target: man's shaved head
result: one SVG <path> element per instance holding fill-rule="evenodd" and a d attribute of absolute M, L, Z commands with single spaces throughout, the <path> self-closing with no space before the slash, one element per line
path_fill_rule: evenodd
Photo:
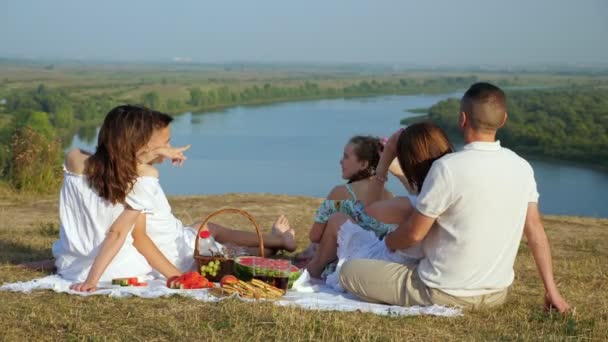
<path fill-rule="evenodd" d="M 473 129 L 479 131 L 484 131 L 488 132 L 495 131 L 502 126 L 507 109 L 506 102 L 506 97 L 503 91 L 498 87 L 488 83 L 480 82 L 472 85 L 466 92 L 461 100 L 461 112 L 465 113 Z"/>

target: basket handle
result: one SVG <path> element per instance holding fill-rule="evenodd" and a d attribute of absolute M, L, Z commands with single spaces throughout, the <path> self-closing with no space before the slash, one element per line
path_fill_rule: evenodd
<path fill-rule="evenodd" d="M 259 243 L 259 252 L 261 257 L 264 257 L 264 246 L 263 237 L 262 233 L 258 224 L 253 217 L 253 216 L 246 212 L 246 211 L 234 208 L 225 208 L 216 211 L 210 214 L 200 225 L 198 229 L 195 241 L 194 253 L 194 257 L 197 257 L 199 254 L 198 248 L 198 244 L 200 236 L 200 233 L 209 221 L 215 217 L 227 213 L 235 213 L 245 217 L 252 223 L 256 231 Z"/>

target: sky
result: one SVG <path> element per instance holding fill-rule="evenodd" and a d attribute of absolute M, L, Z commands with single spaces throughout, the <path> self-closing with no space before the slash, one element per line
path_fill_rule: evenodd
<path fill-rule="evenodd" d="M 479 65 L 608 65 L 608 0 L 381 0 L 308 0 L 304 1 L 274 0 L 209 1 L 199 0 L 137 0 L 0 0 L 0 57 L 127 61 L 170 61 L 175 57 L 188 57 L 197 62 L 371 63 L 436 66 Z"/>

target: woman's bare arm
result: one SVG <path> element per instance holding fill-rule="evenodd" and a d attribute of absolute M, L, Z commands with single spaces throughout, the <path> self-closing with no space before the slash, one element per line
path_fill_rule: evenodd
<path fill-rule="evenodd" d="M 362 199 L 365 207 L 369 206 L 378 201 L 383 199 L 384 187 L 388 174 L 389 168 L 396 156 L 396 144 L 401 132 L 400 130 L 392 135 L 386 143 L 376 170 L 376 175 L 374 176 L 369 184 L 366 196 Z"/>
<path fill-rule="evenodd" d="M 311 242 L 316 243 L 320 241 L 326 227 L 326 223 L 318 222 L 314 222 L 309 231 L 309 238 Z M 346 189 L 344 185 L 340 185 L 333 188 L 327 196 L 327 200 L 342 200 L 346 199 L 350 197 L 350 195 Z"/>
<path fill-rule="evenodd" d="M 137 219 L 132 234 L 134 241 L 133 245 L 146 259 L 151 266 L 160 273 L 167 278 L 181 274 L 180 270 L 175 267 L 164 255 L 146 233 L 146 215 L 142 213 Z"/>
<path fill-rule="evenodd" d="M 70 288 L 77 291 L 85 292 L 94 291 L 101 277 L 110 263 L 123 245 L 130 230 L 141 212 L 126 208 L 123 212 L 112 225 L 109 230 L 104 241 L 101 246 L 85 282 L 81 283 L 73 284 Z"/>
<path fill-rule="evenodd" d="M 68 171 L 77 174 L 83 174 L 84 172 L 85 164 L 86 160 L 92 155 L 88 152 L 78 148 L 70 150 L 66 155 L 65 160 L 65 165 Z"/>
<path fill-rule="evenodd" d="M 396 157 L 392 162 L 389 167 L 389 172 L 399 180 L 407 191 L 408 191 L 408 193 L 412 195 L 416 195 L 416 191 L 415 190 L 409 182 L 402 169 Z"/>
<path fill-rule="evenodd" d="M 365 212 L 370 216 L 381 222 L 391 224 L 400 224 L 406 220 L 412 212 L 413 208 L 409 199 L 405 197 L 397 197 L 377 202 L 369 206 L 365 207 Z"/>

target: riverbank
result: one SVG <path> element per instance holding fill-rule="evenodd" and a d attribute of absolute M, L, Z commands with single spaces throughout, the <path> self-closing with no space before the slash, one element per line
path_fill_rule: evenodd
<path fill-rule="evenodd" d="M 0 337 L 7 340 L 32 339 L 58 340 L 92 338 L 158 340 L 182 340 L 202 337 L 211 340 L 360 340 L 399 340 L 406 339 L 429 340 L 521 340 L 606 339 L 608 328 L 608 274 L 603 270 L 608 262 L 608 220 L 579 217 L 545 216 L 543 220 L 552 244 L 555 276 L 562 292 L 574 309 L 574 314 L 563 317 L 546 313 L 541 309 L 543 289 L 532 258 L 525 243 L 521 244 L 515 266 L 515 279 L 506 305 L 494 311 L 467 312 L 460 318 L 414 317 L 389 318 L 359 313 L 318 312 L 276 307 L 270 304 L 227 301 L 218 304 L 202 303 L 180 297 L 156 299 L 91 297 L 83 298 L 48 292 L 28 294 L 0 293 L 3 309 L 0 313 Z M 0 283 L 32 279 L 45 274 L 20 269 L 14 263 L 50 257 L 50 245 L 58 236 L 57 196 L 22 196 L 6 193 L 0 197 Z M 213 196 L 181 196 L 169 198 L 176 216 L 186 222 L 198 220 L 223 207 L 236 207 L 250 212 L 267 232 L 277 214 L 286 214 L 296 232 L 300 250 L 306 247 L 306 236 L 316 209 L 322 199 L 309 197 L 259 194 L 228 194 Z M 216 222 L 251 229 L 249 222 L 240 217 L 220 216 Z"/>
<path fill-rule="evenodd" d="M 294 97 L 267 99 L 258 99 L 250 101 L 246 101 L 237 103 L 224 104 L 220 104 L 209 106 L 200 107 L 194 106 L 188 106 L 181 108 L 179 113 L 174 113 L 174 115 L 181 115 L 187 113 L 201 113 L 221 111 L 236 107 L 248 107 L 267 106 L 275 104 L 294 102 L 299 102 L 321 100 L 349 99 L 366 98 L 370 98 L 388 96 L 403 96 L 418 95 L 422 94 L 427 95 L 432 95 L 455 92 L 462 88 L 456 87 L 447 87 L 440 89 L 425 92 L 423 88 L 412 90 L 393 92 L 371 92 L 345 95 L 341 94 L 332 95 L 328 94 Z M 414 109 L 417 110 L 424 110 L 422 109 Z"/>

